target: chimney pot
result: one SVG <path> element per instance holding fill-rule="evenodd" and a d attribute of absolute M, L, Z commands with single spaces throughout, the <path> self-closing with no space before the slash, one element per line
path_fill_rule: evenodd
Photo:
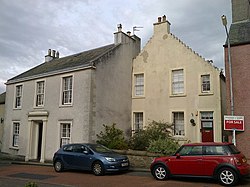
<path fill-rule="evenodd" d="M 52 50 L 52 57 L 55 58 L 55 55 L 56 51 L 54 50 Z"/>
<path fill-rule="evenodd" d="M 129 31 L 127 31 L 127 35 L 130 36 L 131 36 L 131 32 Z"/>
<path fill-rule="evenodd" d="M 59 58 L 59 51 L 57 51 L 56 54 L 56 58 Z"/>
<path fill-rule="evenodd" d="M 165 14 L 162 18 L 164 23 L 166 20 L 166 15 Z"/>
<path fill-rule="evenodd" d="M 51 56 L 51 49 L 48 49 L 48 56 Z"/>
<path fill-rule="evenodd" d="M 118 24 L 117 26 L 118 28 L 118 32 L 122 31 L 122 24 Z"/>
<path fill-rule="evenodd" d="M 161 17 L 158 17 L 158 23 L 162 22 L 161 21 Z"/>

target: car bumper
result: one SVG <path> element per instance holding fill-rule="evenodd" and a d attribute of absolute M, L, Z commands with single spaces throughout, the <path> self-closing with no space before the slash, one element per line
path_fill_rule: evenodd
<path fill-rule="evenodd" d="M 238 169 L 240 173 L 241 176 L 249 176 L 250 174 L 250 165 L 248 164 L 246 165 L 245 165 L 238 167 Z"/>
<path fill-rule="evenodd" d="M 129 169 L 129 164 L 128 162 L 126 163 L 111 163 L 105 164 L 105 170 L 108 172 L 123 171 L 125 171 Z"/>

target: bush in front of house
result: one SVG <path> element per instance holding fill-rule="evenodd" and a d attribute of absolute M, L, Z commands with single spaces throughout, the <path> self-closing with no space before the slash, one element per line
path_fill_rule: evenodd
<path fill-rule="evenodd" d="M 146 128 L 134 134 L 130 140 L 130 142 L 129 146 L 131 149 L 138 150 L 148 151 L 152 152 L 156 151 L 158 153 L 164 154 L 167 152 L 173 152 L 170 150 L 163 150 L 171 148 L 172 150 L 172 145 L 176 145 L 176 142 L 172 139 L 171 134 L 173 127 L 173 125 L 169 123 L 152 121 L 152 122 L 148 124 Z M 159 143 L 160 145 L 156 144 Z M 169 147 L 166 146 L 169 145 Z M 178 148 L 178 143 L 177 146 Z"/>
<path fill-rule="evenodd" d="M 136 150 L 153 152 L 162 154 L 167 155 L 171 154 L 175 152 L 179 146 L 177 142 L 172 139 L 171 134 L 173 125 L 168 123 L 152 121 L 145 129 L 141 130 L 136 133 L 130 138 L 128 143 L 125 138 L 122 130 L 116 128 L 116 124 L 112 124 L 111 126 L 107 125 L 103 125 L 104 129 L 97 137 L 98 138 L 97 142 L 111 149 L 129 149 Z"/>
<path fill-rule="evenodd" d="M 147 149 L 148 152 L 158 153 L 166 155 L 170 155 L 174 154 L 179 147 L 179 144 L 175 141 L 169 138 L 159 138 L 158 140 L 154 140 L 150 142 L 149 147 Z"/>
<path fill-rule="evenodd" d="M 111 149 L 128 149 L 128 145 L 123 133 L 124 132 L 120 129 L 116 128 L 116 124 L 114 122 L 111 126 L 103 124 L 104 130 L 105 131 L 101 131 L 99 135 L 97 135 L 98 140 L 96 142 L 105 146 Z"/>

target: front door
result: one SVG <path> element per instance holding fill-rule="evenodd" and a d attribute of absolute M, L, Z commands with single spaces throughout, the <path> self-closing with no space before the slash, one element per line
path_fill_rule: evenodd
<path fill-rule="evenodd" d="M 202 121 L 201 124 L 202 141 L 203 142 L 212 142 L 214 141 L 213 134 L 213 121 Z"/>

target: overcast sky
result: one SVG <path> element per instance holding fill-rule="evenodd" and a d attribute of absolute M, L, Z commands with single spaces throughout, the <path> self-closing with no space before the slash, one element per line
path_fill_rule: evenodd
<path fill-rule="evenodd" d="M 142 39 L 142 48 L 145 44 L 153 34 L 153 23 L 157 22 L 157 17 L 165 15 L 171 24 L 171 32 L 207 60 L 213 60 L 216 67 L 224 69 L 224 58 L 223 45 L 226 39 L 225 29 L 222 25 L 221 20 L 221 15 L 225 14 L 227 16 L 229 25 L 231 22 L 231 0 L 122 0 L 18 0 L 0 0 L 0 93 L 5 91 L 5 84 L 7 80 L 27 70 L 44 62 L 44 57 L 47 53 L 48 49 L 54 49 L 60 52 L 60 57 L 65 56 L 113 43 L 113 33 L 117 31 L 117 24 L 121 23 L 123 27 L 124 32 L 131 31 L 134 26 L 144 27 L 134 33 Z"/>

